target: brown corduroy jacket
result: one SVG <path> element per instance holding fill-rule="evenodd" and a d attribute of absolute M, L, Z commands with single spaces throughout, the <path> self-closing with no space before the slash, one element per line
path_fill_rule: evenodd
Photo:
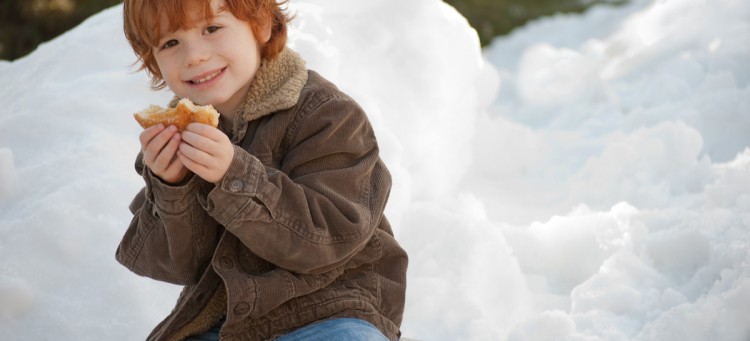
<path fill-rule="evenodd" d="M 223 180 L 215 185 L 195 176 L 180 186 L 165 185 L 143 165 L 140 154 L 135 167 L 147 183 L 129 206 L 134 217 L 116 252 L 117 260 L 136 274 L 185 286 L 173 310 L 151 333 L 148 340 L 178 340 L 207 330 L 222 318 L 227 318 L 220 333 L 222 341 L 272 339 L 315 321 L 338 317 L 354 317 L 369 321 L 393 341 L 399 338 L 405 296 L 407 255 L 397 242 L 383 213 L 391 185 L 390 175 L 380 158 L 373 130 L 364 112 L 354 101 L 316 73 L 308 70 L 297 54 L 287 48 L 272 61 L 263 61 L 254 79 L 240 114 L 236 115 L 233 127 L 222 127 L 235 145 L 234 157 Z"/>

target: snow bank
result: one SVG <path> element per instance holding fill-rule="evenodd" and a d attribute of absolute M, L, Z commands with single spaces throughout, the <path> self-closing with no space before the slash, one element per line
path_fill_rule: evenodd
<path fill-rule="evenodd" d="M 504 81 L 489 117 L 481 117 L 474 156 L 483 177 L 465 181 L 487 207 L 493 221 L 506 221 L 499 225 L 529 284 L 532 314 L 510 331 L 508 340 L 574 339 L 579 340 L 746 340 L 750 335 L 750 298 L 748 294 L 750 223 L 748 200 L 750 196 L 750 115 L 750 69 L 740 61 L 750 57 L 750 46 L 744 42 L 750 37 L 750 5 L 735 0 L 709 4 L 701 1 L 635 1 L 621 8 L 596 8 L 580 16 L 558 16 L 535 22 L 506 37 L 499 38 L 484 52 Z"/>

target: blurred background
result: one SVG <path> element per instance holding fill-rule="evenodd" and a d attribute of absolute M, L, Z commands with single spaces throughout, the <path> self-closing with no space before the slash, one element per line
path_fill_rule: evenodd
<path fill-rule="evenodd" d="M 0 60 L 14 60 L 24 56 L 32 51 L 41 43 L 49 40 L 74 27 L 91 15 L 121 2 L 121 0 L 0 0 Z M 467 18 L 469 22 L 478 32 L 482 46 L 489 44 L 493 37 L 506 34 L 530 20 L 543 16 L 559 13 L 571 13 L 580 12 L 593 5 L 604 3 L 616 5 L 624 3 L 628 0 L 446 0 Z"/>

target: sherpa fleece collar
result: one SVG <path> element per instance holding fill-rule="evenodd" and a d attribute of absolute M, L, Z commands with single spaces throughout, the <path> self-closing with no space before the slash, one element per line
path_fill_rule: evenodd
<path fill-rule="evenodd" d="M 236 117 L 241 115 L 242 119 L 247 122 L 264 116 L 274 112 L 290 108 L 296 104 L 302 89 L 307 81 L 308 75 L 304 60 L 294 51 L 285 47 L 274 59 L 270 60 L 263 59 L 255 75 L 244 102 L 237 113 Z M 170 102 L 169 107 L 175 107 L 180 98 L 176 97 Z"/>
<path fill-rule="evenodd" d="M 242 116 L 245 121 L 250 121 L 274 112 L 290 108 L 296 104 L 302 89 L 307 81 L 308 75 L 304 60 L 295 52 L 288 48 L 284 48 L 277 57 L 271 60 L 263 60 L 255 75 L 244 103 L 241 108 Z"/>

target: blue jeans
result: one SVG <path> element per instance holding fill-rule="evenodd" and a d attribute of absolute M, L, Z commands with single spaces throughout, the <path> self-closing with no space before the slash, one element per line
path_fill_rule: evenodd
<path fill-rule="evenodd" d="M 276 341 L 331 341 L 342 340 L 363 341 L 388 341 L 388 338 L 369 322 L 354 318 L 337 318 L 310 324 L 285 335 L 278 337 Z M 207 332 L 187 338 L 185 341 L 219 341 L 219 331 L 222 325 L 217 325 Z"/>

